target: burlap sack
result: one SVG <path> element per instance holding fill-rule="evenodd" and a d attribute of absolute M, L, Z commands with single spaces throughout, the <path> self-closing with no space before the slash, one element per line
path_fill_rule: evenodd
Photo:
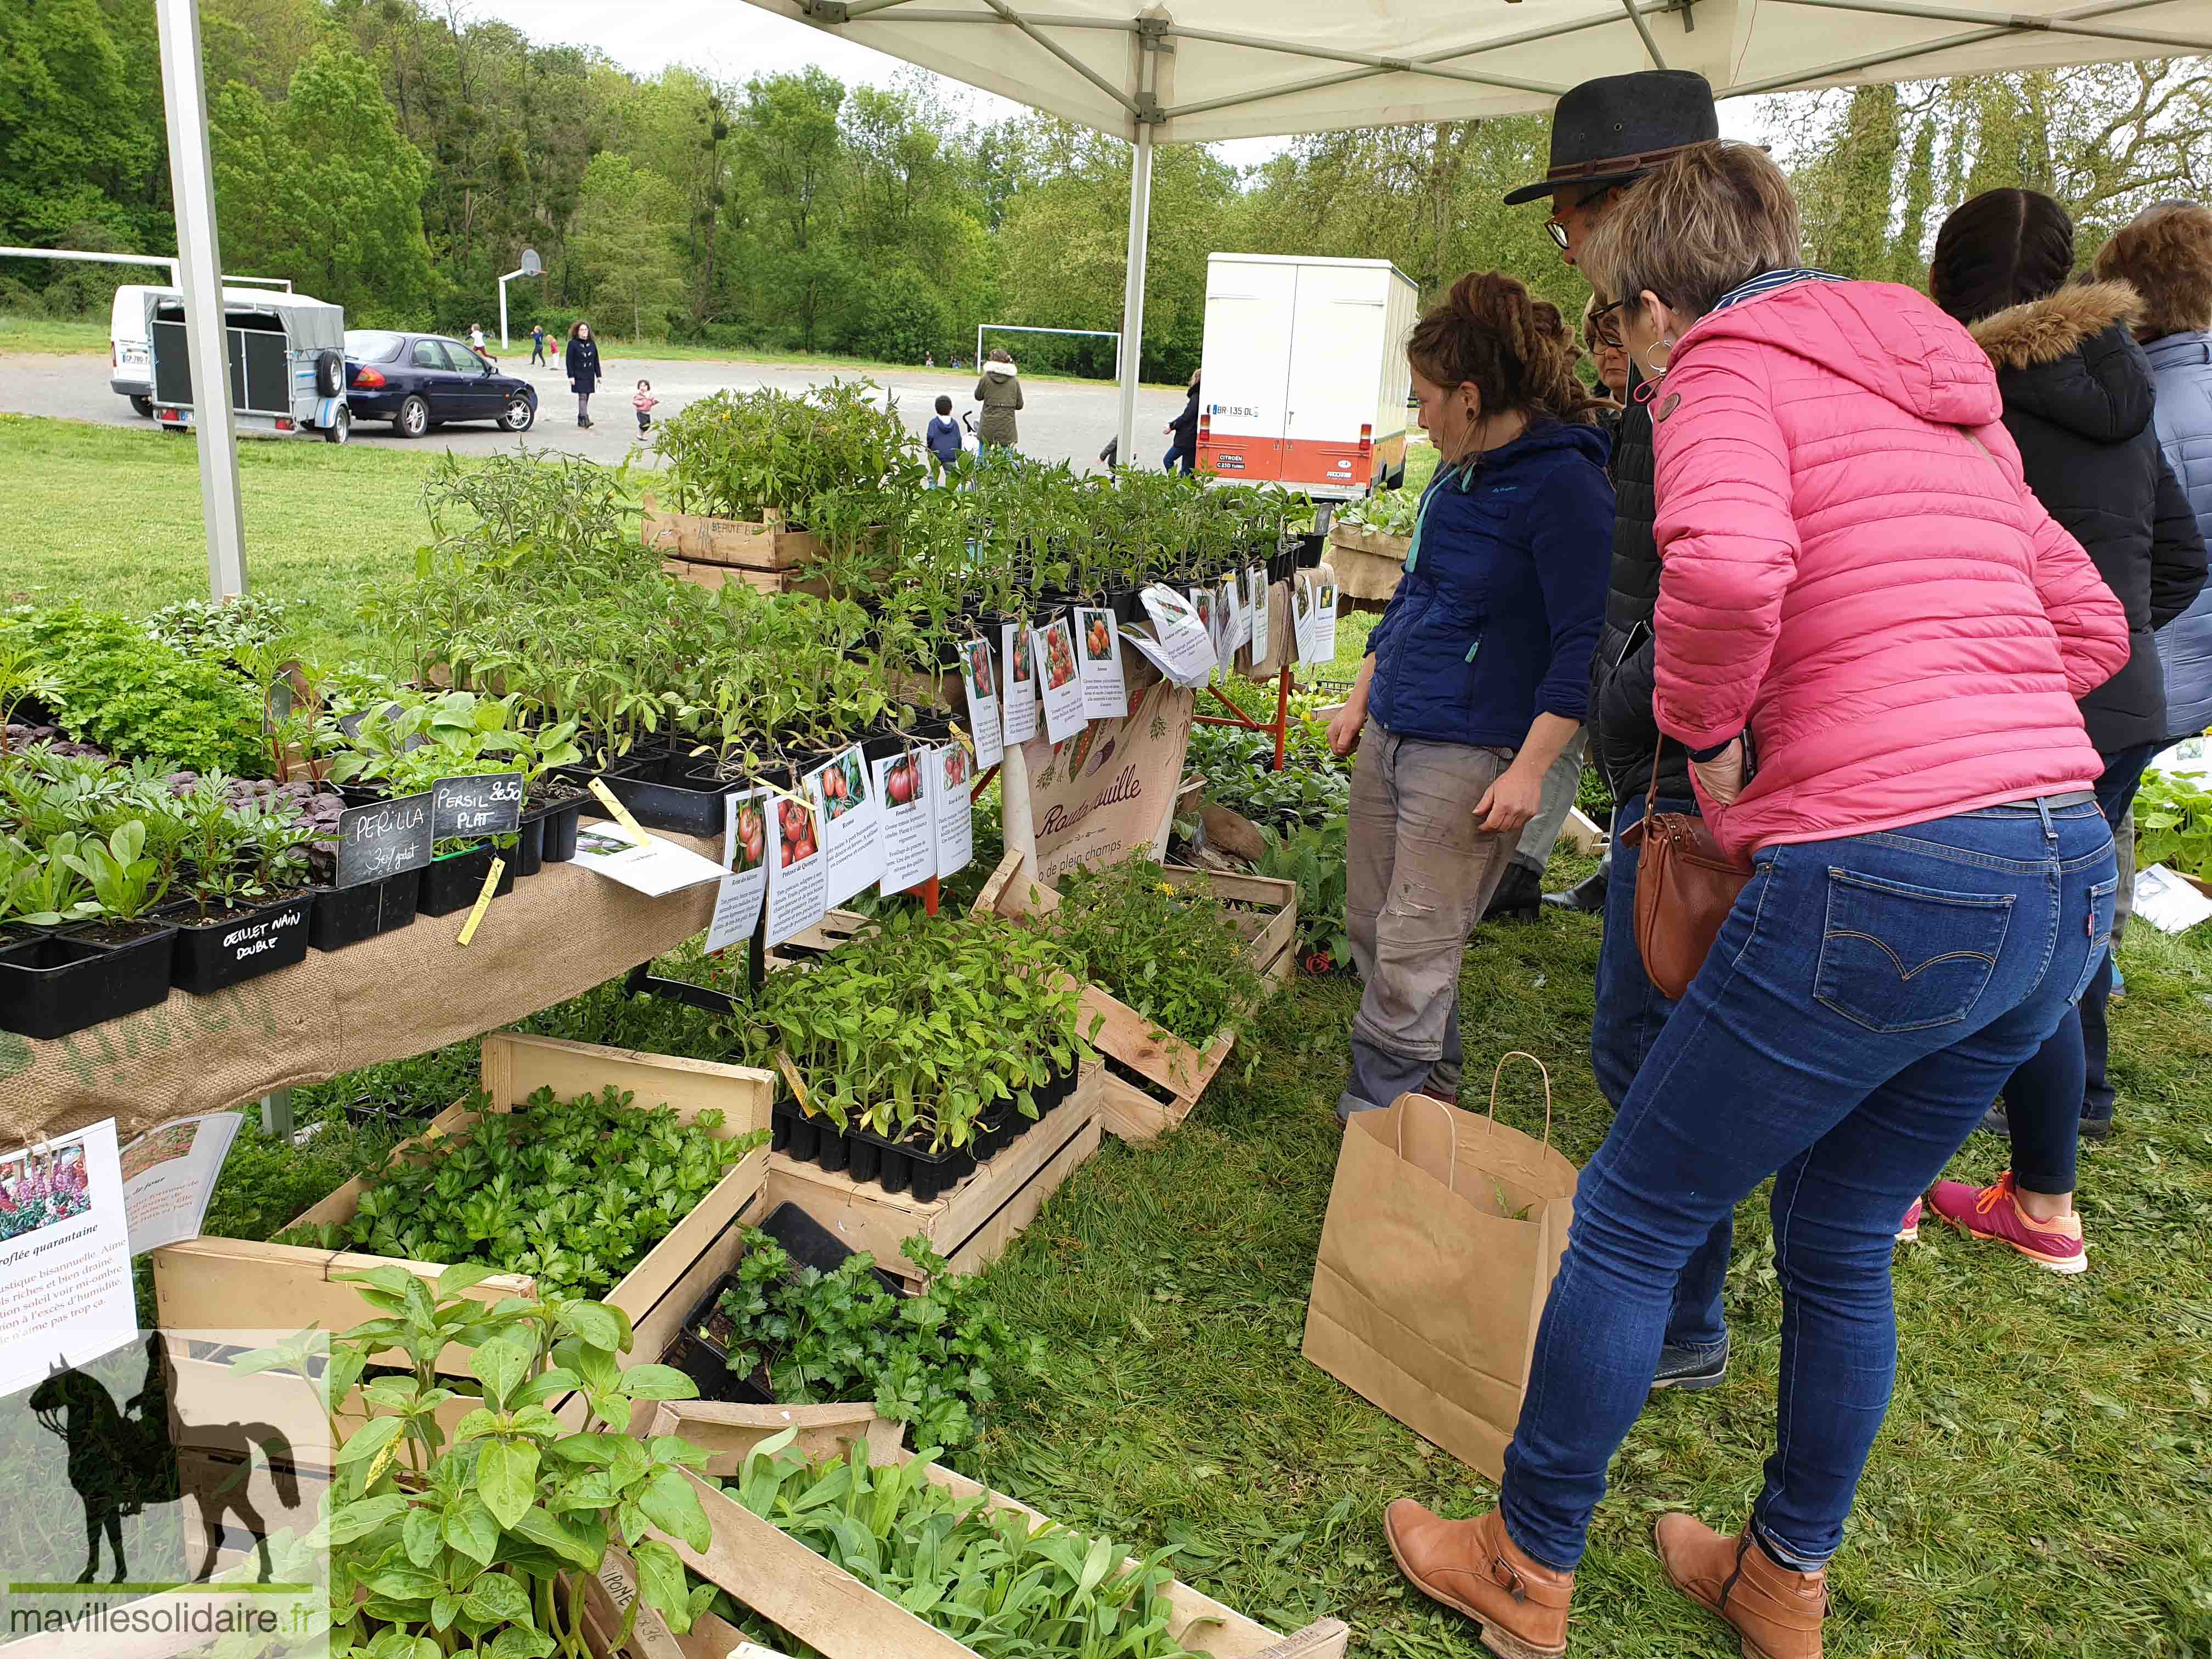
<path fill-rule="evenodd" d="M 1387 1109 L 1354 1114 L 1344 1136 L 1316 1264 L 1303 1355 L 1391 1416 L 1493 1480 L 1503 1479 L 1502 1454 L 1516 1427 L 1543 1307 L 1566 1243 L 1577 1168 L 1547 1145 L 1551 1106 L 1547 1073 L 1547 1142 L 1495 1122 L 1496 1074 L 1489 1116 L 1465 1112 L 1426 1095 L 1406 1094 Z"/>
<path fill-rule="evenodd" d="M 416 1054 L 508 1024 L 582 993 L 674 946 L 706 927 L 717 889 L 711 884 L 661 899 L 647 898 L 574 864 L 549 865 L 492 903 L 469 947 L 455 944 L 466 914 L 428 918 L 335 953 L 311 952 L 303 963 L 205 998 L 173 990 L 162 1006 L 50 1042 L 0 1031 L 0 1146 L 14 1146 L 113 1115 L 122 1139 L 174 1117 L 212 1109 L 384 1060 Z M 665 838 L 720 861 L 720 844 L 669 835 Z"/>

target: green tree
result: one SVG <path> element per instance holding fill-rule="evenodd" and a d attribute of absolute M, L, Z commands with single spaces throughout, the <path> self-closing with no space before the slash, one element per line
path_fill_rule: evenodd
<path fill-rule="evenodd" d="M 139 228 L 122 205 L 158 159 L 137 115 L 140 98 L 125 75 L 125 59 L 95 0 L 0 0 L 0 241 L 57 246 L 73 227 L 94 223 L 125 235 Z"/>
<path fill-rule="evenodd" d="M 596 303 L 629 318 L 633 340 L 643 340 L 649 322 L 657 335 L 665 326 L 669 308 L 681 301 L 684 284 L 671 233 L 684 219 L 681 196 L 668 181 L 611 151 L 593 158 L 585 174 L 573 240 L 577 252 L 592 275 Z"/>

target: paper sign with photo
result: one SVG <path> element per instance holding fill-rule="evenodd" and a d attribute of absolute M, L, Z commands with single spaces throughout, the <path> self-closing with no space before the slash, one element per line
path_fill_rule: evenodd
<path fill-rule="evenodd" d="M 2134 913 L 2166 933 L 2179 933 L 2212 917 L 2212 902 L 2179 875 L 2164 865 L 2154 865 L 2136 871 L 2134 893 Z"/>
<path fill-rule="evenodd" d="M 1074 637 L 1067 618 L 1062 616 L 1043 628 L 1031 630 L 1032 656 L 1042 697 L 1048 738 L 1055 744 L 1083 729 L 1087 721 L 1083 686 L 1078 667 Z"/>
<path fill-rule="evenodd" d="M 1216 641 L 1218 665 L 1224 678 L 1231 672 L 1239 641 L 1238 635 L 1239 623 L 1237 612 L 1237 581 L 1233 576 L 1223 580 L 1214 590 L 1217 617 Z"/>
<path fill-rule="evenodd" d="M 135 1257 L 154 1249 L 198 1237 L 216 1177 L 243 1120 L 238 1113 L 226 1111 L 174 1120 L 137 1137 L 120 1150 L 120 1174 L 131 1255 Z"/>
<path fill-rule="evenodd" d="M 1313 623 L 1314 661 L 1323 663 L 1333 662 L 1337 650 L 1337 627 L 1340 598 L 1338 587 L 1332 575 L 1318 583 Z"/>
<path fill-rule="evenodd" d="M 765 944 L 772 948 L 819 922 L 827 912 L 826 857 L 822 849 L 822 805 L 814 781 L 809 779 L 799 796 L 778 795 L 772 799 L 769 818 Z"/>
<path fill-rule="evenodd" d="M 0 1155 L 0 1193 L 9 1202 L 0 1217 L 0 1395 L 32 1387 L 58 1370 L 80 1366 L 136 1340 L 139 1334 L 115 1123 L 112 1117 L 65 1135 Z"/>
<path fill-rule="evenodd" d="M 977 636 L 965 641 L 960 645 L 961 678 L 967 702 L 969 730 L 975 744 L 977 765 L 986 769 L 1000 762 L 1003 752 L 1002 726 L 1000 715 L 997 673 L 989 642 Z"/>
<path fill-rule="evenodd" d="M 1268 632 L 1269 594 L 1266 568 L 1262 565 L 1253 565 L 1246 574 L 1246 590 L 1251 602 L 1251 660 L 1255 664 L 1264 662 L 1269 655 L 1270 643 Z"/>
<path fill-rule="evenodd" d="M 1170 588 L 1155 583 L 1142 590 L 1141 601 L 1152 623 L 1153 636 L 1150 641 L 1135 633 L 1125 636 L 1179 689 L 1194 690 L 1204 686 L 1218 660 L 1211 641 L 1192 601 Z"/>
<path fill-rule="evenodd" d="M 927 882 L 936 872 L 936 840 L 928 793 L 929 751 L 918 748 L 873 762 L 873 781 L 882 816 L 883 869 L 879 892 L 886 899 Z"/>
<path fill-rule="evenodd" d="M 1237 628 L 1236 647 L 1241 648 L 1250 644 L 1253 635 L 1253 623 L 1250 591 L 1245 572 L 1235 571 L 1224 580 L 1233 592 L 1237 610 Z"/>
<path fill-rule="evenodd" d="M 1000 628 L 1000 658 L 1003 676 L 1001 703 L 1002 742 L 1008 747 L 1025 743 L 1036 735 L 1040 720 L 1035 665 L 1023 624 L 1010 622 Z"/>
<path fill-rule="evenodd" d="M 1200 621 L 1205 627 L 1210 648 L 1218 666 L 1219 653 L 1219 617 L 1217 595 L 1209 587 L 1193 587 L 1187 590 L 1187 595 Z"/>
<path fill-rule="evenodd" d="M 1127 714 L 1127 697 L 1119 647 L 1119 624 L 1114 611 L 1103 607 L 1079 607 L 1073 612 L 1083 689 L 1084 712 L 1088 720 L 1120 719 Z"/>
<path fill-rule="evenodd" d="M 764 789 L 732 793 L 726 798 L 725 866 L 729 872 L 722 878 L 705 947 L 710 954 L 749 940 L 757 926 L 765 890 L 770 817 L 775 797 Z"/>
<path fill-rule="evenodd" d="M 725 873 L 721 865 L 677 844 L 647 835 L 641 843 L 617 824 L 588 822 L 579 830 L 575 864 L 649 896 L 660 896 L 709 882 L 718 882 Z"/>
<path fill-rule="evenodd" d="M 854 744 L 807 776 L 807 793 L 822 802 L 823 812 L 823 849 L 826 860 L 825 902 L 834 908 L 878 882 L 884 872 L 880 799 L 860 745 Z"/>
<path fill-rule="evenodd" d="M 936 872 L 941 879 L 964 869 L 973 858 L 972 764 L 965 750 L 957 743 L 928 751 L 929 789 L 934 832 Z"/>

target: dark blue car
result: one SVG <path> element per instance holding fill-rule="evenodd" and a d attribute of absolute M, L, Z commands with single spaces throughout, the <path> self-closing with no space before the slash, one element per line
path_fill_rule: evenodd
<path fill-rule="evenodd" d="M 413 440 L 441 423 L 491 420 L 512 433 L 527 432 L 534 422 L 538 407 L 538 391 L 528 380 L 501 373 L 463 343 L 446 337 L 371 330 L 346 331 L 347 399 L 356 420 L 391 421 L 395 435 Z"/>

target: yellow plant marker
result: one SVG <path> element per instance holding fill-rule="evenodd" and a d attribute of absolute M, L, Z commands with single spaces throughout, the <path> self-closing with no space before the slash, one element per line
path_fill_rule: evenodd
<path fill-rule="evenodd" d="M 504 859 L 495 857 L 489 869 L 482 889 L 457 938 L 457 945 L 465 947 L 470 945 L 494 896 L 505 869 Z"/>
<path fill-rule="evenodd" d="M 813 1111 L 804 1082 L 787 1051 L 779 1048 L 775 1054 L 776 1064 L 789 1085 L 802 1109 L 811 1115 Z"/>
<path fill-rule="evenodd" d="M 629 810 L 606 786 L 603 779 L 595 777 L 590 781 L 589 789 L 622 828 L 635 838 L 636 844 L 643 846 L 649 836 Z"/>

